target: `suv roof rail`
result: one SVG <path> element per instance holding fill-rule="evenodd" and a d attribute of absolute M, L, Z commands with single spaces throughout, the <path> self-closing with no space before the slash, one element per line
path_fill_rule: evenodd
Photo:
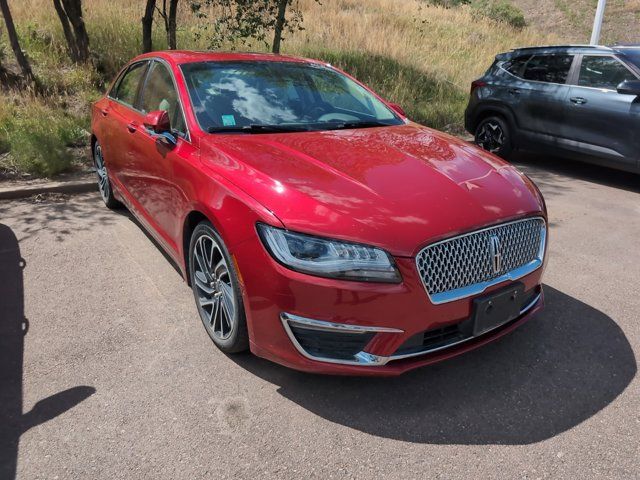
<path fill-rule="evenodd" d="M 520 47 L 512 49 L 511 51 L 537 50 L 539 49 L 564 48 L 589 48 L 596 49 L 609 50 L 612 48 L 607 46 L 601 45 L 579 44 L 559 44 L 555 45 L 546 45 L 536 46 Z"/>

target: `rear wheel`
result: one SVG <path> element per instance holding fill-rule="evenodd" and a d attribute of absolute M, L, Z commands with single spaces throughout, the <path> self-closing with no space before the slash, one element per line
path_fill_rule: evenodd
<path fill-rule="evenodd" d="M 99 190 L 102 198 L 106 206 L 111 209 L 114 209 L 122 207 L 121 203 L 115 199 L 110 181 L 106 164 L 104 158 L 102 148 L 99 142 L 97 140 L 94 146 L 94 165 L 97 177 Z"/>
<path fill-rule="evenodd" d="M 245 313 L 236 270 L 226 247 L 220 236 L 209 222 L 204 221 L 197 225 L 191 237 L 189 253 L 189 269 L 191 283 L 199 314 L 206 330 L 212 340 L 220 350 L 226 353 L 235 353 L 247 350 L 249 345 Z"/>
<path fill-rule="evenodd" d="M 494 116 L 490 116 L 481 121 L 475 131 L 475 143 L 482 148 L 501 157 L 506 158 L 512 153 L 513 149 L 511 131 L 506 121 L 500 117 Z"/>

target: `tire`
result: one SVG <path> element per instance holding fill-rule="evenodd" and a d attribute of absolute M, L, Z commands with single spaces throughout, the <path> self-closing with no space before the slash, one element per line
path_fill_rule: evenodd
<path fill-rule="evenodd" d="M 229 354 L 242 352 L 248 350 L 249 344 L 245 312 L 237 274 L 234 263 L 221 237 L 215 230 L 210 222 L 204 221 L 197 225 L 192 234 L 189 249 L 189 274 L 197 309 L 205 329 L 216 346 L 223 352 Z"/>
<path fill-rule="evenodd" d="M 490 116 L 482 120 L 478 125 L 475 131 L 475 143 L 482 148 L 503 158 L 508 158 L 513 151 L 513 139 L 511 134 L 511 130 L 507 122 L 503 118 L 496 116 Z"/>
<path fill-rule="evenodd" d="M 93 151 L 94 166 L 96 171 L 99 192 L 106 206 L 110 209 L 117 209 L 122 208 L 122 204 L 115 198 L 103 154 L 100 142 L 96 141 Z"/>

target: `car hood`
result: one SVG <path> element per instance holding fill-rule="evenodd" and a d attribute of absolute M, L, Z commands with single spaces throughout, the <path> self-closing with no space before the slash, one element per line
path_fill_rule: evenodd
<path fill-rule="evenodd" d="M 203 142 L 202 160 L 207 166 L 228 179 L 274 213 L 288 229 L 379 246 L 398 256 L 412 256 L 427 243 L 447 236 L 522 216 L 543 213 L 543 201 L 536 187 L 512 166 L 472 145 L 450 136 L 416 124 L 391 127 L 279 134 L 237 135 L 208 135 Z"/>

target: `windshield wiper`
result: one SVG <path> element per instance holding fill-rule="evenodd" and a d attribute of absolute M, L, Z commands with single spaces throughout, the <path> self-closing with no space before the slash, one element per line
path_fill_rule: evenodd
<path fill-rule="evenodd" d="M 343 122 L 329 123 L 331 129 L 344 129 L 367 128 L 389 126 L 394 125 L 391 123 L 384 122 L 372 120 L 370 121 L 353 121 Z"/>
<path fill-rule="evenodd" d="M 209 127 L 208 133 L 266 133 L 291 132 L 302 132 L 309 131 L 308 127 L 288 125 L 274 125 L 253 124 L 249 125 L 243 126 Z"/>

